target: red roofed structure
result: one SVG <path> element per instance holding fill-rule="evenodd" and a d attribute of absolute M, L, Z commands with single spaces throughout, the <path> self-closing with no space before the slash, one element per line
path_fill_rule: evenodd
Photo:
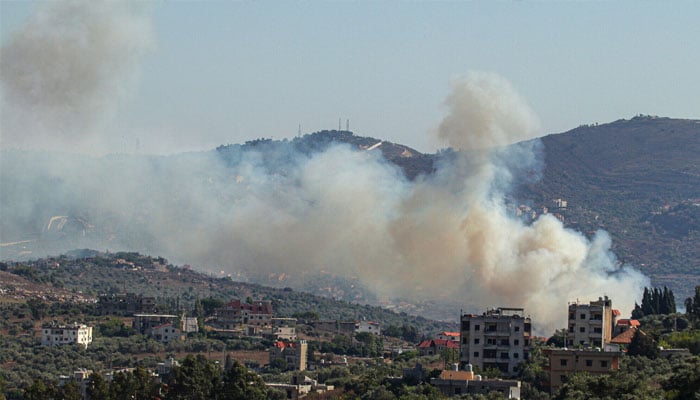
<path fill-rule="evenodd" d="M 459 342 L 457 341 L 442 339 L 428 339 L 430 340 L 425 340 L 418 345 L 418 349 L 421 355 L 435 355 L 440 353 L 445 348 L 449 349 L 453 349 L 459 351 Z"/>
<path fill-rule="evenodd" d="M 441 332 L 436 335 L 435 338 L 438 339 L 452 340 L 453 341 L 459 342 L 460 338 L 460 333 L 458 332 L 450 332 L 444 331 L 446 332 Z"/>

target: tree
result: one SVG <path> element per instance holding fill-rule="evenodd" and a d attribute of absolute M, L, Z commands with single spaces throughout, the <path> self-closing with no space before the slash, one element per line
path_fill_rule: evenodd
<path fill-rule="evenodd" d="M 40 320 L 46 316 L 47 306 L 44 302 L 38 299 L 30 299 L 26 302 L 29 307 L 34 320 Z"/>
<path fill-rule="evenodd" d="M 673 373 L 663 384 L 664 389 L 668 391 L 666 398 L 673 399 L 697 399 L 700 392 L 700 358 L 696 357 L 683 359 L 683 361 L 673 367 Z"/>
<path fill-rule="evenodd" d="M 80 400 L 81 396 L 80 389 L 78 385 L 75 381 L 70 381 L 61 387 L 57 396 L 57 399 L 66 400 Z"/>
<path fill-rule="evenodd" d="M 215 389 L 219 386 L 221 374 L 219 367 L 202 355 L 193 356 L 189 354 L 184 360 L 180 366 L 173 368 L 170 380 L 170 387 L 166 399 L 191 400 L 205 400 L 216 397 L 216 393 Z"/>
<path fill-rule="evenodd" d="M 664 286 L 663 290 L 659 288 L 644 288 L 641 306 L 635 303 L 635 307 L 632 313 L 632 317 L 636 319 L 642 318 L 643 316 L 659 314 L 671 314 L 676 312 L 675 297 L 672 291 Z"/>
<path fill-rule="evenodd" d="M 42 380 L 36 379 L 30 386 L 25 389 L 23 396 L 24 400 L 44 400 L 50 397 L 50 388 L 48 388 Z"/>
<path fill-rule="evenodd" d="M 101 374 L 94 372 L 89 376 L 89 380 L 86 389 L 87 398 L 90 400 L 107 400 L 109 393 L 109 386 L 108 384 Z"/>
<path fill-rule="evenodd" d="M 146 369 L 141 366 L 137 366 L 133 372 L 122 372 L 115 374 L 113 379 L 109 386 L 109 396 L 113 399 L 153 400 L 159 397 L 160 385 L 150 374 Z"/>
<path fill-rule="evenodd" d="M 695 319 L 700 318 L 700 285 L 695 287 L 695 293 L 693 298 L 689 297 L 685 300 L 686 312 L 691 319 Z"/>
<path fill-rule="evenodd" d="M 453 364 L 459 362 L 459 350 L 456 348 L 452 348 L 446 347 L 440 351 L 440 357 L 443 361 L 444 369 L 448 369 L 448 366 Z"/>
<path fill-rule="evenodd" d="M 644 356 L 651 359 L 655 359 L 660 355 L 660 351 L 657 345 L 654 340 L 641 331 L 642 330 L 637 329 L 628 348 L 628 355 L 633 356 L 637 355 Z"/>
<path fill-rule="evenodd" d="M 549 338 L 546 343 L 548 346 L 561 347 L 566 347 L 566 341 L 567 329 L 564 328 L 556 330 L 552 337 Z"/>
<path fill-rule="evenodd" d="M 267 392 L 265 384 L 259 376 L 247 370 L 247 368 L 234 360 L 231 365 L 224 374 L 220 390 L 217 390 L 218 395 L 216 400 L 263 400 L 267 398 Z"/>
<path fill-rule="evenodd" d="M 5 396 L 6 386 L 6 382 L 3 376 L 1 374 L 0 376 L 0 400 L 6 400 Z"/>

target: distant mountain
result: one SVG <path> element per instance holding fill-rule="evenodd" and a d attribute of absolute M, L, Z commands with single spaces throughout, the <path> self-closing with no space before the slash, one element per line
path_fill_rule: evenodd
<path fill-rule="evenodd" d="M 0 233 L 0 259 L 26 259 L 58 254 L 74 248 L 121 249 L 146 253 L 164 253 L 148 246 L 158 242 L 160 231 L 149 228 L 152 221 L 165 222 L 166 233 L 187 227 L 200 225 L 199 215 L 183 207 L 175 213 L 161 215 L 160 204 L 188 205 L 181 189 L 230 186 L 229 170 L 220 175 L 210 173 L 212 157 L 222 160 L 230 171 L 239 171 L 240 166 L 262 168 L 269 176 L 290 175 L 304 162 L 302 157 L 322 152 L 335 143 L 344 143 L 354 150 L 366 152 L 369 157 L 381 157 L 396 165 L 408 179 L 432 174 L 441 157 L 450 157 L 451 151 L 423 154 L 406 146 L 342 131 L 329 130 L 309 134 L 288 140 L 257 139 L 245 143 L 219 146 L 215 151 L 162 157 L 130 156 L 117 155 L 97 158 L 25 152 L 3 152 L 1 170 L 3 189 L 0 193 L 0 204 L 13 212 L 3 212 Z M 540 213 L 545 209 L 561 218 L 565 225 L 589 235 L 602 228 L 613 236 L 613 249 L 622 262 L 634 265 L 652 277 L 652 284 L 671 286 L 679 300 L 689 295 L 700 280 L 700 121 L 639 116 L 606 124 L 581 126 L 570 131 L 541 138 L 544 170 L 539 182 L 522 182 L 510 199 L 514 206 L 525 205 Z M 291 276 L 281 273 L 268 275 L 263 283 L 302 288 L 316 294 L 321 287 L 333 297 L 354 301 L 372 301 L 371 295 L 353 278 L 344 283 L 333 275 L 310 278 L 305 275 Z M 90 176 L 81 171 L 96 171 L 106 177 L 83 186 L 90 188 L 104 186 L 115 200 L 105 207 L 99 194 L 91 201 L 92 192 L 80 189 Z M 48 173 L 55 165 L 70 166 L 81 173 L 74 177 Z M 144 181 L 154 186 L 131 186 L 131 180 L 139 180 L 144 174 L 168 181 Z M 234 203 L 247 193 L 243 187 L 215 205 Z M 113 184 L 107 171 L 126 171 L 123 180 Z M 182 170 L 189 174 L 187 184 L 177 181 Z M 235 183 L 246 181 L 245 172 L 236 172 Z M 108 186 L 121 185 L 132 190 L 116 191 Z M 133 208 L 125 210 L 119 205 L 126 201 Z"/>
<path fill-rule="evenodd" d="M 675 290 L 679 299 L 690 296 L 695 285 L 700 282 L 700 120 L 691 120 L 638 116 L 628 120 L 620 120 L 606 124 L 584 125 L 564 133 L 548 135 L 540 139 L 543 144 L 544 166 L 541 181 L 519 186 L 514 198 L 541 211 L 544 206 L 552 213 L 558 214 L 567 226 L 589 235 L 600 229 L 608 231 L 613 238 L 613 249 L 621 262 L 634 265 L 652 278 L 652 285 L 667 285 Z M 439 155 L 421 153 L 405 146 L 367 137 L 356 136 L 346 131 L 323 131 L 293 139 L 294 148 L 307 152 L 320 151 L 333 142 L 347 143 L 360 149 L 367 149 L 378 143 L 384 158 L 400 167 L 408 179 L 432 173 Z M 225 157 L 237 146 L 275 145 L 281 142 L 269 141 L 249 142 L 245 145 L 222 146 L 218 149 Z M 565 200 L 567 207 L 562 207 L 555 199 Z"/>
<path fill-rule="evenodd" d="M 519 195 L 562 215 L 567 225 L 587 233 L 603 228 L 612 235 L 614 250 L 621 261 L 633 264 L 652 277 L 652 283 L 670 286 L 689 297 L 693 286 L 700 282 L 700 121 L 639 116 L 628 120 L 621 120 L 606 124 L 586 125 L 561 134 L 552 134 L 541 139 L 544 145 L 545 167 L 542 181 L 520 189 Z M 565 210 L 556 208 L 553 199 L 563 198 L 568 203 Z"/>

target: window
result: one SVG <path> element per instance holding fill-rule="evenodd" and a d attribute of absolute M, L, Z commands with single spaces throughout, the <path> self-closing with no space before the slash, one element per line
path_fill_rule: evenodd
<path fill-rule="evenodd" d="M 582 314 L 584 313 L 580 314 L 580 319 L 586 319 L 586 314 Z"/>
<path fill-rule="evenodd" d="M 607 368 L 608 365 L 608 361 L 606 360 L 601 360 L 600 362 L 600 366 L 603 368 Z"/>
<path fill-rule="evenodd" d="M 515 326 L 514 330 L 515 332 L 519 332 L 520 331 L 520 327 L 519 326 Z"/>
<path fill-rule="evenodd" d="M 560 365 L 563 366 L 567 366 L 568 362 L 568 360 L 566 359 L 560 359 Z"/>
<path fill-rule="evenodd" d="M 480 339 L 479 338 L 475 338 L 474 340 L 474 344 L 478 344 L 480 343 Z"/>
<path fill-rule="evenodd" d="M 517 353 L 513 353 L 513 358 L 517 359 L 519 358 L 519 354 Z"/>
<path fill-rule="evenodd" d="M 466 338 L 462 338 L 462 344 L 467 344 L 467 338 L 465 337 Z"/>
<path fill-rule="evenodd" d="M 602 333 L 602 328 L 598 327 L 594 327 L 594 333 Z"/>
<path fill-rule="evenodd" d="M 573 333 L 574 331 L 574 326 L 570 326 L 569 329 L 569 333 Z"/>
<path fill-rule="evenodd" d="M 505 352 L 503 352 L 500 354 L 500 358 L 503 359 L 507 359 L 509 358 L 509 354 Z"/>
<path fill-rule="evenodd" d="M 593 363 L 592 360 L 585 360 L 585 363 L 587 367 L 592 367 Z"/>
<path fill-rule="evenodd" d="M 468 331 L 470 328 L 470 321 L 462 321 L 462 325 L 461 330 L 464 331 Z"/>
<path fill-rule="evenodd" d="M 480 326 L 479 324 L 475 324 L 474 329 L 475 331 L 479 331 L 480 330 Z"/>
<path fill-rule="evenodd" d="M 514 339 L 514 345 L 517 345 L 515 346 L 519 345 L 519 339 Z"/>
<path fill-rule="evenodd" d="M 477 358 L 479 357 L 479 352 L 474 352 L 473 355 L 476 359 Z"/>
<path fill-rule="evenodd" d="M 580 332 L 583 333 L 585 332 L 585 327 L 580 327 Z"/>

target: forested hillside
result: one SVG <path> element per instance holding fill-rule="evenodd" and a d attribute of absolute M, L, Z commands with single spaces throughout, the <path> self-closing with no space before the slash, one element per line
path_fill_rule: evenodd
<path fill-rule="evenodd" d="M 587 234 L 603 228 L 613 236 L 613 249 L 622 262 L 631 263 L 652 277 L 655 284 L 669 286 L 685 297 L 691 294 L 693 286 L 700 281 L 700 121 L 649 117 L 638 117 L 606 124 L 582 126 L 566 133 L 547 136 L 541 139 L 544 145 L 545 168 L 542 181 L 524 188 L 521 197 L 531 199 L 534 204 L 552 207 L 552 199 L 562 198 L 568 202 L 566 210 L 552 209 L 564 217 L 565 224 Z"/>

